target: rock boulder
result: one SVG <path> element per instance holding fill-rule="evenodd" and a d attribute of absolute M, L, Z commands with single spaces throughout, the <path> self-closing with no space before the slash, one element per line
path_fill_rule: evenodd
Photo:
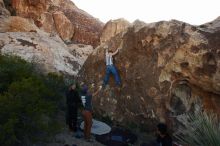
<path fill-rule="evenodd" d="M 76 76 L 79 70 L 87 58 L 87 52 L 94 49 L 90 46 L 84 45 L 80 47 L 74 46 L 75 47 L 70 46 L 66 46 L 64 42 L 57 36 L 51 37 L 46 34 L 42 33 L 30 32 L 9 32 L 5 33 L 0 33 L 0 50 L 2 54 L 6 54 L 19 56 L 29 62 L 32 62 L 36 64 L 38 69 L 46 73 L 51 72 L 55 72 L 70 75 Z M 80 54 L 81 56 L 79 57 L 75 54 Z M 76 48 L 80 48 L 79 50 Z M 85 53 L 83 52 L 85 49 Z M 75 50 L 73 51 L 70 50 Z"/>
<path fill-rule="evenodd" d="M 31 19 L 28 19 L 17 16 L 12 16 L 8 17 L 4 17 L 0 18 L 0 32 L 28 32 L 32 31 L 36 32 L 39 31 L 39 30 Z"/>
<path fill-rule="evenodd" d="M 72 23 L 74 27 L 74 35 L 72 39 L 73 41 L 78 43 L 89 44 L 95 46 L 99 45 L 100 41 L 100 36 L 104 25 L 102 22 L 95 18 L 90 15 L 81 9 L 76 8 L 74 9 L 67 9 L 63 10 L 66 16 Z"/>
<path fill-rule="evenodd" d="M 73 42 L 86 44 L 96 46 L 99 44 L 100 36 L 104 24 L 100 21 L 77 7 L 75 5 L 71 0 L 35 0 L 12 0 L 10 8 L 12 12 L 12 9 L 16 15 L 21 17 L 33 19 L 36 25 L 43 30 L 50 33 L 58 33 L 63 40 L 68 41 L 72 39 Z M 53 17 L 52 19 L 51 14 Z M 74 36 L 73 34 L 74 31 Z"/>
<path fill-rule="evenodd" d="M 58 11 L 54 13 L 53 12 L 53 17 L 56 29 L 60 37 L 65 41 L 70 41 L 72 39 L 74 32 L 74 28 L 72 24 L 68 18 L 62 13 L 64 12 Z"/>
<path fill-rule="evenodd" d="M 166 121 L 173 126 L 177 117 L 184 113 L 191 112 L 198 110 L 211 110 L 219 114 L 220 112 L 220 40 L 219 19 L 201 26 L 194 26 L 174 20 L 170 21 L 164 21 L 143 25 L 134 25 L 129 27 L 122 33 L 111 38 L 110 40 L 98 47 L 88 59 L 80 72 L 80 80 L 89 85 L 92 91 L 96 91 L 102 84 L 105 72 L 104 51 L 103 46 L 107 45 L 111 49 L 115 50 L 118 46 L 120 49 L 118 54 L 115 58 L 115 62 L 122 80 L 122 86 L 118 89 L 115 84 L 113 77 L 110 79 L 109 86 L 99 92 L 97 96 L 93 98 L 95 111 L 100 114 L 108 117 L 122 124 L 129 125 L 131 123 L 135 124 L 140 128 L 147 130 L 151 130 L 155 122 L 162 121 Z"/>
<path fill-rule="evenodd" d="M 123 19 L 119 19 L 115 20 L 111 20 L 106 23 L 104 27 L 100 38 L 100 42 L 103 43 L 104 43 L 109 40 L 116 35 L 124 31 L 131 25 L 127 20 Z"/>

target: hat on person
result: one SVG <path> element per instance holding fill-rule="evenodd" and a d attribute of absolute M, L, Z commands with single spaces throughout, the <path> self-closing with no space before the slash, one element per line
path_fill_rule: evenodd
<path fill-rule="evenodd" d="M 167 125 L 163 123 L 159 123 L 157 126 L 158 130 L 163 134 L 165 134 L 167 131 Z"/>
<path fill-rule="evenodd" d="M 84 85 L 83 85 L 82 89 L 82 93 L 87 93 L 88 89 L 88 86 Z"/>

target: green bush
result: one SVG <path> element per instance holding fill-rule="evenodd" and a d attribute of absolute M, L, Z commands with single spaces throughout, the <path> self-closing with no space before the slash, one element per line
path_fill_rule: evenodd
<path fill-rule="evenodd" d="M 220 144 L 220 124 L 217 115 L 211 112 L 205 113 L 207 112 L 199 112 L 195 114 L 186 114 L 179 118 L 178 120 L 181 124 L 181 125 L 178 130 L 175 134 L 175 138 L 182 144 L 185 144 L 191 146 L 219 146 Z"/>
<path fill-rule="evenodd" d="M 32 64 L 26 62 L 18 57 L 12 56 L 14 57 L 6 56 L 0 56 L 0 94 L 6 91 L 7 91 L 7 89 L 12 82 L 20 80 L 24 78 L 30 77 L 31 76 L 33 72 L 33 68 Z"/>
<path fill-rule="evenodd" d="M 56 133 L 59 129 L 58 121 L 56 118 L 56 114 L 60 107 L 59 106 L 63 98 L 65 86 L 62 77 L 55 74 L 51 74 L 45 75 L 37 74 L 34 69 L 33 65 L 17 57 L 4 56 L 0 56 L 0 132 L 0 145 L 9 146 L 17 145 L 16 146 L 23 145 L 21 146 L 29 145 L 34 142 L 41 141 L 47 137 L 51 136 Z"/>

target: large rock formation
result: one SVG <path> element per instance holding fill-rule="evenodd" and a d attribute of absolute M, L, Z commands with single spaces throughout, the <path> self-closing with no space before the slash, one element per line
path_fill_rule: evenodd
<path fill-rule="evenodd" d="M 0 32 L 25 32 L 36 31 L 34 32 L 40 31 L 37 26 L 36 26 L 32 20 L 23 18 L 22 17 L 14 16 L 10 16 L 8 17 L 4 17 L 0 18 Z"/>
<path fill-rule="evenodd" d="M 58 37 L 51 37 L 41 33 L 31 32 L 10 32 L 6 33 L 0 33 L 0 51 L 2 54 L 6 54 L 19 56 L 30 62 L 36 63 L 37 68 L 46 73 L 51 72 L 55 72 L 70 75 L 76 75 L 83 64 L 93 49 L 93 47 L 84 45 L 78 46 L 79 45 L 70 46 L 66 46 L 64 42 Z"/>
<path fill-rule="evenodd" d="M 62 39 L 65 41 L 71 40 L 71 39 L 73 36 L 74 32 L 74 28 L 72 24 L 68 18 L 62 13 L 64 12 L 58 11 L 54 13 L 53 12 L 53 17 L 55 24 L 56 29 Z"/>
<path fill-rule="evenodd" d="M 74 41 L 78 43 L 89 44 L 96 46 L 98 45 L 100 41 L 100 37 L 104 24 L 97 19 L 93 17 L 81 9 L 76 8 L 74 9 L 63 9 L 64 13 L 67 17 L 72 22 L 75 29 L 74 30 L 74 35 L 72 39 Z"/>
<path fill-rule="evenodd" d="M 84 28 L 89 23 L 84 23 L 83 19 L 91 19 L 88 27 L 92 29 L 94 25 L 99 24 L 103 25 L 94 18 L 86 13 L 82 11 L 84 15 L 80 20 L 74 19 L 74 24 L 68 19 L 64 13 L 64 10 L 70 10 L 77 11 L 76 15 L 79 16 L 81 12 L 70 0 L 47 0 L 49 1 L 41 0 L 34 1 L 32 0 L 0 0 L 0 53 L 5 54 L 11 54 L 19 56 L 27 60 L 27 61 L 35 63 L 39 68 L 41 70 L 45 72 L 56 72 L 76 76 L 79 70 L 89 55 L 93 51 L 93 47 L 91 45 L 77 44 L 73 44 L 73 42 L 70 42 L 74 35 L 74 29 L 78 29 L 82 23 Z M 88 30 L 86 36 L 80 36 L 80 40 L 85 38 L 92 41 L 86 43 L 93 44 L 93 41 L 99 42 L 99 37 L 95 36 L 89 36 L 89 32 Z M 74 25 L 75 22 L 79 22 L 76 28 Z M 80 42 L 77 37 L 74 41 L 76 42 Z M 94 29 L 92 33 L 98 33 Z M 16 16 L 10 16 L 10 11 L 12 15 L 18 15 Z M 64 43 L 64 42 L 68 42 L 68 45 Z"/>
<path fill-rule="evenodd" d="M 11 0 L 11 4 L 8 4 L 11 11 L 15 15 L 26 18 L 33 19 L 36 25 L 43 30 L 49 33 L 53 34 L 57 32 L 61 38 L 65 41 L 71 41 L 95 46 L 99 45 L 100 35 L 104 24 L 84 11 L 76 7 L 72 1 L 68 0 Z"/>
<path fill-rule="evenodd" d="M 100 42 L 103 43 L 107 42 L 109 40 L 116 35 L 124 31 L 131 25 L 127 20 L 123 19 L 118 19 L 116 20 L 111 20 L 106 23 L 103 29 L 102 34 L 100 38 Z"/>
<path fill-rule="evenodd" d="M 122 79 L 122 86 L 120 90 L 116 88 L 113 78 L 111 78 L 109 85 L 106 89 L 100 91 L 98 95 L 93 99 L 96 113 L 107 116 L 116 121 L 125 124 L 133 123 L 145 130 L 151 130 L 154 121 L 169 121 L 170 125 L 180 115 L 187 112 L 192 112 L 196 110 L 212 110 L 219 114 L 220 112 L 220 24 L 218 19 L 202 26 L 194 26 L 174 20 L 168 22 L 164 21 L 150 24 L 135 24 L 112 38 L 104 44 L 96 48 L 95 52 L 88 58 L 81 71 L 81 80 L 91 86 L 91 90 L 94 91 L 101 85 L 105 74 L 104 51 L 103 46 L 106 45 L 114 50 L 117 46 L 120 48 L 119 53 L 115 58 L 115 63 Z"/>
<path fill-rule="evenodd" d="M 40 21 L 36 21 L 36 25 L 41 28 L 41 30 L 45 31 L 46 32 L 51 34 L 55 34 L 56 32 L 55 22 L 54 21 L 53 14 L 48 12 L 46 12 L 41 15 L 41 19 Z M 62 24 L 65 25 L 65 23 Z M 72 29 L 71 31 L 73 31 Z M 62 34 L 62 31 L 61 32 Z"/>
<path fill-rule="evenodd" d="M 116 88 L 113 79 L 111 78 L 109 87 L 99 92 L 98 96 L 94 96 L 94 101 L 95 113 L 110 117 L 113 120 L 128 125 L 135 124 L 145 130 L 151 130 L 151 125 L 158 121 L 170 121 L 170 125 L 180 115 L 187 112 L 192 112 L 196 110 L 211 110 L 220 114 L 220 20 L 219 18 L 212 22 L 199 26 L 194 26 L 178 21 L 161 22 L 148 24 L 138 21 L 131 25 L 126 20 L 109 21 L 103 29 L 103 23 L 77 7 L 69 0 L 0 0 L 0 52 L 4 54 L 12 54 L 20 56 L 28 61 L 36 63 L 39 68 L 46 72 L 60 72 L 64 74 L 74 75 L 78 75 L 79 79 L 91 86 L 92 91 L 98 89 L 101 84 L 105 74 L 104 51 L 103 46 L 107 46 L 113 50 L 120 48 L 119 54 L 116 56 L 115 61 L 122 79 L 122 86 L 120 90 Z M 96 47 L 100 42 L 100 34 L 101 36 L 101 43 L 87 60 L 80 73 L 77 74 L 86 59 L 93 50 L 92 46 L 83 45 L 90 44 Z M 74 44 L 66 45 L 63 41 L 79 43 L 84 43 L 84 44 Z M 18 16 L 9 16 L 10 14 Z"/>

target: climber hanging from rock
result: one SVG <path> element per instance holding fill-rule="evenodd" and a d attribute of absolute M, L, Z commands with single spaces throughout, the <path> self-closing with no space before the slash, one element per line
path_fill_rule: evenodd
<path fill-rule="evenodd" d="M 113 51 L 108 49 L 108 46 L 104 46 L 105 52 L 106 69 L 106 71 L 103 84 L 103 88 L 105 88 L 108 83 L 109 79 L 111 74 L 113 74 L 116 82 L 116 85 L 119 86 L 121 85 L 121 80 L 119 75 L 117 69 L 113 63 L 113 56 L 117 54 L 119 52 L 119 48 L 117 48 L 117 49 L 114 53 Z"/>

